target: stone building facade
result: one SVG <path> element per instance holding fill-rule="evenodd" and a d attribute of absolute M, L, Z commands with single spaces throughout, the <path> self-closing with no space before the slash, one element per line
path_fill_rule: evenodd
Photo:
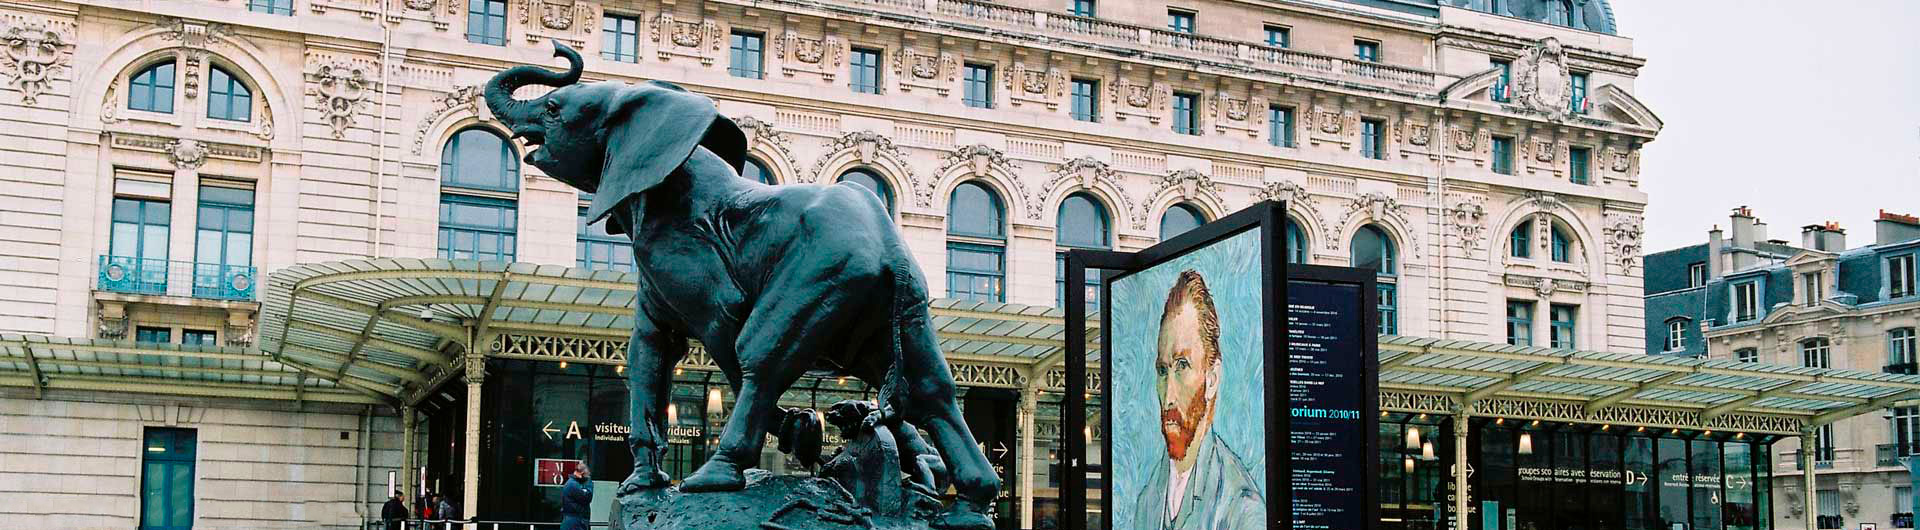
<path fill-rule="evenodd" d="M 1833 223 L 1804 226 L 1798 243 L 1769 239 L 1766 226 L 1745 207 L 1734 210 L 1726 233 L 1715 226 L 1706 243 L 1647 255 L 1647 306 L 1648 352 L 1733 361 L 1911 375 L 1916 373 L 1916 330 L 1920 328 L 1920 291 L 1916 291 L 1915 259 L 1920 253 L 1920 218 L 1881 211 L 1870 244 L 1848 249 L 1846 231 Z M 1909 459 L 1920 450 L 1920 404 L 1910 400 L 1823 426 L 1816 432 L 1810 459 L 1793 441 L 1775 445 L 1774 477 L 1781 480 L 1774 493 L 1776 505 L 1789 508 L 1775 511 L 1775 527 L 1798 527 L 1810 516 L 1818 528 L 1855 528 L 1866 522 L 1885 528 L 1913 528 L 1913 481 L 1906 469 Z M 1820 513 L 1808 514 L 1796 507 L 1807 493 L 1799 478 L 1808 460 L 1813 462 Z M 1755 401 L 1794 389 L 1784 388 L 1759 393 Z"/>
<path fill-rule="evenodd" d="M 527 166 L 478 99 L 478 83 L 509 64 L 552 64 L 550 41 L 581 50 L 589 80 L 667 80 L 713 98 L 748 134 L 757 173 L 773 184 L 827 184 L 852 179 L 882 191 L 937 295 L 1040 306 L 1056 305 L 1058 251 L 1071 246 L 1139 250 L 1193 220 L 1214 219 L 1263 199 L 1286 200 L 1298 261 L 1376 267 L 1387 287 L 1383 332 L 1410 335 L 1636 351 L 1643 345 L 1639 152 L 1663 124 L 1631 94 L 1642 60 L 1613 28 L 1606 2 L 1508 2 L 1496 11 L 1483 2 L 1398 0 L 1130 3 L 938 0 L 785 1 L 391 0 L 0 1 L 0 32 L 9 36 L 0 66 L 0 196 L 0 331 L 62 337 L 249 347 L 257 333 L 258 279 L 285 266 L 357 258 L 477 257 L 574 266 L 617 266 L 620 250 L 577 222 L 583 203 L 577 192 Z M 133 504 L 77 497 L 71 510 L 35 520 L 122 527 L 140 518 Z M 247 513 L 334 526 L 351 510 L 307 511 L 282 503 Z M 60 401 L 9 402 L 14 419 L 56 416 Z M 339 424 L 338 413 L 292 408 L 279 421 Z M 243 508 L 201 505 L 203 521 L 244 520 Z M 105 388 L 72 390 L 75 400 L 125 400 Z M 0 477 L 38 474 L 9 458 Z M 131 453 L 102 465 L 133 466 Z"/>

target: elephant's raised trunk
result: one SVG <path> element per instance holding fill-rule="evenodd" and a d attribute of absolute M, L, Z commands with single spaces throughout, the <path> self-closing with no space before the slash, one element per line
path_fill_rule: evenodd
<path fill-rule="evenodd" d="M 492 77 L 485 85 L 484 96 L 487 105 L 494 115 L 518 131 L 518 127 L 536 122 L 537 108 L 532 108 L 531 101 L 514 100 L 513 93 L 519 88 L 529 84 L 562 87 L 578 82 L 583 71 L 583 60 L 576 51 L 565 45 L 555 41 L 555 56 L 567 58 L 570 68 L 562 74 L 540 67 L 528 65 L 517 66 L 503 71 Z"/>

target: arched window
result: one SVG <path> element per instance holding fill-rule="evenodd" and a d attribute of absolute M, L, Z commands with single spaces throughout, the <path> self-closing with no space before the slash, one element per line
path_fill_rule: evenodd
<path fill-rule="evenodd" d="M 1197 208 L 1189 204 L 1182 203 L 1174 205 L 1167 210 L 1163 215 L 1160 227 L 1160 237 L 1163 241 L 1195 228 L 1207 222 L 1203 213 Z"/>
<path fill-rule="evenodd" d="M 238 78 L 219 66 L 215 66 L 210 69 L 208 92 L 208 118 L 242 122 L 250 121 L 252 102 L 251 90 Z"/>
<path fill-rule="evenodd" d="M 986 302 L 1004 302 L 1005 262 L 1004 258 L 1005 240 L 1004 206 L 998 194 L 981 182 L 970 181 L 958 185 L 950 196 L 948 215 L 948 230 L 949 236 L 947 274 L 949 297 Z"/>
<path fill-rule="evenodd" d="M 1826 338 L 1820 337 L 1802 340 L 1799 345 L 1803 361 L 1803 366 L 1815 368 L 1831 368 L 1830 341 Z"/>
<path fill-rule="evenodd" d="M 1309 243 L 1299 223 L 1289 216 L 1285 221 L 1285 233 L 1288 259 L 1288 263 L 1304 264 L 1308 262 Z"/>
<path fill-rule="evenodd" d="M 1072 248 L 1091 249 L 1110 249 L 1111 225 L 1107 209 L 1095 198 L 1089 194 L 1083 192 L 1070 195 L 1062 202 L 1057 216 L 1056 239 L 1059 250 L 1056 254 L 1056 304 L 1064 307 L 1066 283 L 1065 274 L 1065 251 Z M 1090 272 L 1085 281 L 1086 296 L 1090 309 L 1098 306 L 1100 281 Z"/>
<path fill-rule="evenodd" d="M 1573 9 L 1571 4 L 1571 0 L 1550 0 L 1548 3 L 1550 12 L 1548 15 L 1548 22 L 1557 25 L 1571 27 L 1572 23 L 1572 15 Z"/>
<path fill-rule="evenodd" d="M 763 184 L 775 184 L 773 173 L 766 164 L 755 158 L 749 157 L 745 159 L 745 163 L 743 168 L 742 177 L 759 182 Z"/>
<path fill-rule="evenodd" d="M 1533 231 L 1533 221 L 1529 220 L 1521 223 L 1510 233 L 1510 256 L 1516 258 L 1530 258 L 1531 238 Z"/>
<path fill-rule="evenodd" d="M 1563 229 L 1556 224 L 1551 226 L 1550 233 L 1550 257 L 1554 262 L 1563 263 L 1569 263 L 1571 260 L 1571 240 Z"/>
<path fill-rule="evenodd" d="M 587 216 L 589 208 L 582 205 L 578 210 L 577 222 L 576 267 L 593 270 L 609 270 L 631 272 L 637 270 L 630 240 L 623 236 L 612 235 L 607 232 L 608 222 L 591 223 Z"/>
<path fill-rule="evenodd" d="M 128 99 L 128 109 L 161 113 L 173 113 L 175 78 L 175 64 L 173 60 L 167 60 L 149 66 L 135 73 L 131 78 Z"/>
<path fill-rule="evenodd" d="M 863 187 L 874 194 L 886 208 L 889 213 L 893 213 L 893 196 L 889 187 L 884 180 L 870 170 L 862 168 L 857 168 L 845 172 L 839 179 L 844 182 L 849 182 Z"/>
<path fill-rule="evenodd" d="M 442 185 L 439 218 L 439 256 L 444 259 L 473 259 L 487 261 L 515 261 L 517 245 L 517 186 L 520 173 L 519 162 L 509 141 L 491 130 L 477 127 L 463 130 L 454 135 L 443 148 L 441 170 Z"/>
<path fill-rule="evenodd" d="M 1383 334 L 1397 334 L 1397 296 L 1395 246 L 1390 236 L 1376 225 L 1368 224 L 1358 229 L 1350 244 L 1351 266 L 1374 270 L 1379 276 L 1377 283 L 1378 294 L 1379 332 Z"/>

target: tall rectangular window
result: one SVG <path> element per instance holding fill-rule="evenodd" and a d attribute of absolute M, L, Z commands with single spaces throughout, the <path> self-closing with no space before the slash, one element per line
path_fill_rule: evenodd
<path fill-rule="evenodd" d="M 248 8 L 250 11 L 289 16 L 293 15 L 293 0 L 248 0 Z"/>
<path fill-rule="evenodd" d="M 1890 298 L 1912 297 L 1915 293 L 1916 274 L 1915 269 L 1915 254 L 1905 254 L 1887 258 L 1886 267 Z"/>
<path fill-rule="evenodd" d="M 626 272 L 636 271 L 633 249 L 630 241 L 626 237 L 607 234 L 607 222 L 589 224 L 588 207 L 580 207 L 577 219 L 577 240 L 576 267 L 591 270 L 610 270 Z"/>
<path fill-rule="evenodd" d="M 255 279 L 251 264 L 253 238 L 254 190 L 220 186 L 214 181 L 203 181 L 200 188 L 197 214 L 193 284 L 195 297 L 233 299 L 251 294 L 251 282 Z"/>
<path fill-rule="evenodd" d="M 742 78 L 761 79 L 764 75 L 764 33 L 735 30 L 730 35 L 730 61 L 728 70 L 731 75 Z"/>
<path fill-rule="evenodd" d="M 1914 375 L 1916 371 L 1916 337 L 1915 328 L 1911 327 L 1890 329 L 1887 333 L 1887 346 L 1889 367 L 1886 371 L 1892 373 L 1901 373 L 1909 375 Z"/>
<path fill-rule="evenodd" d="M 968 63 L 964 65 L 963 86 L 963 102 L 966 106 L 978 108 L 993 108 L 993 67 L 988 65 Z"/>
<path fill-rule="evenodd" d="M 1569 76 L 1570 110 L 1577 114 L 1585 114 L 1588 110 L 1588 74 L 1580 72 L 1574 72 Z"/>
<path fill-rule="evenodd" d="M 1572 305 L 1554 304 L 1550 308 L 1551 316 L 1551 346 L 1557 348 L 1564 348 L 1571 349 L 1576 347 L 1575 336 L 1576 329 L 1577 307 Z"/>
<path fill-rule="evenodd" d="M 1816 306 L 1825 298 L 1824 291 L 1824 274 L 1820 272 L 1802 274 L 1802 292 L 1804 296 L 1803 304 L 1808 307 Z"/>
<path fill-rule="evenodd" d="M 998 303 L 1005 301 L 1004 284 L 1005 273 L 1004 258 L 1004 247 L 958 242 L 949 242 L 947 272 L 949 297 L 967 300 Z"/>
<path fill-rule="evenodd" d="M 500 46 L 505 46 L 507 5 L 505 0 L 467 0 L 468 9 L 466 37 L 469 42 Z"/>
<path fill-rule="evenodd" d="M 1172 105 L 1173 119 L 1173 129 L 1176 133 L 1188 135 L 1200 135 L 1197 103 L 1198 95 L 1187 93 L 1174 93 Z"/>
<path fill-rule="evenodd" d="M 638 17 L 607 13 L 603 16 L 602 27 L 602 36 L 601 57 L 606 60 L 631 63 L 637 62 L 638 28 Z"/>
<path fill-rule="evenodd" d="M 196 431 L 190 429 L 147 427 L 144 433 L 141 456 L 142 460 L 140 498 L 140 530 L 188 530 L 193 526 L 194 502 Z"/>
<path fill-rule="evenodd" d="M 1498 79 L 1490 90 L 1490 97 L 1492 101 L 1504 103 L 1510 101 L 1508 90 L 1511 86 L 1511 61 L 1503 59 L 1491 59 L 1490 63 L 1492 67 L 1499 69 L 1500 73 Z"/>
<path fill-rule="evenodd" d="M 1669 352 L 1677 352 L 1685 350 L 1685 333 L 1690 321 L 1683 318 L 1667 321 L 1668 327 L 1668 334 L 1664 351 Z"/>
<path fill-rule="evenodd" d="M 487 261 L 511 262 L 515 260 L 517 245 L 517 210 L 515 201 L 499 198 L 441 193 L 438 254 L 441 259 L 469 259 Z"/>
<path fill-rule="evenodd" d="M 108 255 L 103 266 L 114 270 L 102 270 L 103 277 L 114 282 L 112 290 L 148 294 L 163 294 L 167 293 L 171 208 L 170 201 L 171 184 L 150 180 L 119 178 L 116 182 L 112 209 Z"/>
<path fill-rule="evenodd" d="M 1268 24 L 1264 26 L 1265 34 L 1265 45 L 1278 48 L 1286 48 L 1290 47 L 1290 28 L 1282 26 Z"/>
<path fill-rule="evenodd" d="M 1294 111 L 1291 107 L 1271 106 L 1269 110 L 1269 131 L 1270 143 L 1275 146 L 1284 147 L 1295 147 Z"/>
<path fill-rule="evenodd" d="M 1363 119 L 1361 125 L 1361 150 L 1363 157 L 1371 159 L 1385 160 L 1385 124 L 1383 120 L 1373 119 Z"/>
<path fill-rule="evenodd" d="M 868 48 L 852 48 L 850 63 L 850 85 L 855 93 L 880 94 L 880 50 Z"/>
<path fill-rule="evenodd" d="M 1070 111 L 1073 119 L 1088 122 L 1099 122 L 1098 99 L 1098 93 L 1099 82 L 1095 80 L 1083 79 L 1073 79 L 1071 83 L 1071 100 Z"/>
<path fill-rule="evenodd" d="M 1748 281 L 1735 284 L 1733 288 L 1734 322 L 1745 322 L 1759 318 L 1758 285 L 1757 281 Z"/>
<path fill-rule="evenodd" d="M 1395 283 L 1379 282 L 1377 286 L 1378 304 L 1377 308 L 1378 314 L 1378 325 L 1380 334 L 1393 335 L 1397 334 L 1397 287 Z"/>
<path fill-rule="evenodd" d="M 1895 446 L 1895 455 L 1900 456 L 1912 456 L 1920 453 L 1920 407 L 1895 407 L 1890 410 L 1891 416 L 1890 420 L 1891 434 L 1890 438 Z M 1901 506 L 1902 509 L 1895 511 L 1906 511 L 1911 508 L 1911 504 Z"/>
<path fill-rule="evenodd" d="M 1192 11 L 1173 9 L 1168 9 L 1168 29 L 1174 32 L 1191 34 L 1195 32 L 1195 23 L 1196 13 Z"/>
<path fill-rule="evenodd" d="M 1569 147 L 1568 178 L 1570 183 L 1584 185 L 1589 183 L 1589 168 L 1591 157 L 1590 148 L 1582 147 Z"/>
<path fill-rule="evenodd" d="M 1492 170 L 1496 173 L 1509 175 L 1513 174 L 1513 139 L 1508 137 L 1496 137 L 1492 138 L 1491 157 Z"/>
<path fill-rule="evenodd" d="M 1689 281 L 1687 287 L 1691 288 L 1703 286 L 1707 283 L 1707 268 L 1705 263 L 1693 263 L 1689 265 Z"/>
<path fill-rule="evenodd" d="M 1096 7 L 1095 0 L 1070 0 L 1069 12 L 1074 16 L 1091 18 L 1096 16 Z"/>
<path fill-rule="evenodd" d="M 1355 54 L 1355 59 L 1362 62 L 1378 62 L 1380 59 L 1380 44 L 1377 42 L 1362 40 L 1357 40 L 1354 42 Z"/>
<path fill-rule="evenodd" d="M 1509 300 L 1507 304 L 1507 344 L 1521 346 L 1532 346 L 1532 320 L 1533 302 Z"/>

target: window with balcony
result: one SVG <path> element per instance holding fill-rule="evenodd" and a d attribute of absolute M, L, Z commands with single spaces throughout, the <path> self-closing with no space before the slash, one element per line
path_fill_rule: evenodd
<path fill-rule="evenodd" d="M 1734 358 L 1737 362 L 1748 363 L 1758 363 L 1758 350 L 1755 348 L 1741 348 L 1734 351 Z"/>
<path fill-rule="evenodd" d="M 1380 43 L 1374 41 L 1362 40 L 1356 40 L 1354 43 L 1355 54 L 1354 56 L 1355 60 L 1363 62 L 1378 62 L 1380 59 Z"/>
<path fill-rule="evenodd" d="M 1532 314 L 1534 306 L 1534 302 L 1509 300 L 1507 304 L 1507 316 L 1506 320 L 1507 336 L 1506 342 L 1510 345 L 1523 346 L 1532 346 Z"/>
<path fill-rule="evenodd" d="M 470 42 L 504 47 L 506 39 L 506 25 L 507 5 L 505 0 L 467 0 L 467 20 L 466 39 Z"/>
<path fill-rule="evenodd" d="M 1568 178 L 1570 183 L 1583 185 L 1590 184 L 1590 173 L 1591 149 L 1584 147 L 1569 147 Z"/>
<path fill-rule="evenodd" d="M 1095 0 L 1070 0 L 1069 13 L 1074 16 L 1092 18 L 1096 16 L 1096 4 Z"/>
<path fill-rule="evenodd" d="M 515 260 L 517 247 L 517 193 L 520 173 L 519 162 L 509 141 L 489 129 L 469 128 L 453 135 L 443 150 L 441 169 L 441 195 L 439 216 L 438 255 L 443 259 L 467 259 L 510 262 Z"/>
<path fill-rule="evenodd" d="M 967 107 L 984 108 L 992 108 L 994 103 L 993 96 L 993 67 L 989 65 L 969 63 L 963 66 L 963 102 Z"/>
<path fill-rule="evenodd" d="M 1111 248 L 1111 223 L 1107 208 L 1092 195 L 1082 192 L 1068 196 L 1061 204 L 1058 214 L 1056 233 L 1056 305 L 1065 307 L 1065 252 L 1071 249 L 1087 249 L 1106 250 Z M 1100 281 L 1094 271 L 1089 271 L 1084 286 L 1090 312 L 1099 306 Z"/>
<path fill-rule="evenodd" d="M 197 211 L 193 288 L 196 298 L 246 299 L 250 297 L 255 276 L 250 255 L 254 241 L 254 191 L 245 183 L 203 180 L 200 187 Z"/>
<path fill-rule="evenodd" d="M 1889 299 L 1914 296 L 1916 292 L 1915 287 L 1916 283 L 1915 254 L 1909 253 L 1886 258 L 1885 274 L 1888 287 Z"/>
<path fill-rule="evenodd" d="M 603 15 L 601 56 L 604 60 L 632 63 L 637 62 L 638 30 L 639 21 L 637 16 L 608 13 Z"/>
<path fill-rule="evenodd" d="M 1382 160 L 1386 159 L 1385 140 L 1386 129 L 1384 120 L 1376 119 L 1363 119 L 1361 123 L 1361 148 L 1363 157 L 1371 159 Z"/>
<path fill-rule="evenodd" d="M 1514 158 L 1513 147 L 1514 139 L 1510 137 L 1494 136 L 1492 140 L 1491 149 L 1491 161 L 1492 171 L 1500 174 L 1513 175 Z"/>
<path fill-rule="evenodd" d="M 187 530 L 192 528 L 195 517 L 196 445 L 196 431 L 192 429 L 157 427 L 146 427 L 140 456 L 141 460 L 139 510 L 140 530 Z"/>
<path fill-rule="evenodd" d="M 1085 122 L 1099 122 L 1098 102 L 1099 98 L 1099 82 L 1096 80 L 1075 78 L 1071 82 L 1071 93 L 1070 112 L 1073 119 Z"/>
<path fill-rule="evenodd" d="M 854 93 L 879 94 L 881 83 L 880 71 L 881 51 L 877 49 L 867 48 L 852 48 L 850 60 L 850 85 Z"/>
<path fill-rule="evenodd" d="M 100 290 L 141 294 L 166 294 L 170 269 L 168 260 L 171 211 L 171 186 L 154 175 L 154 180 L 123 177 L 116 179 L 112 209 L 108 252 L 100 265 Z"/>
<path fill-rule="evenodd" d="M 1894 491 L 1894 502 L 1890 522 L 1892 527 L 1898 529 L 1909 529 L 1914 528 L 1914 508 L 1912 490 L 1911 486 L 1895 486 Z"/>
<path fill-rule="evenodd" d="M 1511 101 L 1508 92 L 1511 85 L 1511 61 L 1504 59 L 1490 59 L 1490 65 L 1500 71 L 1498 79 L 1489 91 L 1489 96 L 1492 101 L 1505 103 Z"/>
<path fill-rule="evenodd" d="M 1531 237 L 1534 231 L 1532 220 L 1523 222 L 1512 231 L 1509 239 L 1510 257 L 1523 259 L 1530 258 L 1531 246 Z"/>
<path fill-rule="evenodd" d="M 1290 48 L 1290 28 L 1283 26 L 1269 24 L 1264 26 L 1265 39 L 1264 41 L 1267 46 L 1278 48 Z"/>
<path fill-rule="evenodd" d="M 1004 204 L 997 193 L 980 181 L 969 181 L 959 185 L 950 196 L 948 219 L 948 260 L 947 267 L 948 297 L 985 302 L 1004 302 L 1006 228 Z"/>
<path fill-rule="evenodd" d="M 1271 145 L 1282 147 L 1295 147 L 1295 113 L 1293 108 L 1282 106 L 1270 106 L 1268 111 L 1269 131 L 1269 140 Z"/>
<path fill-rule="evenodd" d="M 209 118 L 229 121 L 246 122 L 251 120 L 252 97 L 250 89 L 238 78 L 219 66 L 210 67 L 207 97 L 207 112 Z"/>
<path fill-rule="evenodd" d="M 854 168 L 843 173 L 839 180 L 843 182 L 847 182 L 863 188 L 874 194 L 890 213 L 894 210 L 893 197 L 890 187 L 878 174 L 869 169 L 863 168 Z"/>
<path fill-rule="evenodd" d="M 1561 304 L 1553 304 L 1551 308 L 1551 346 L 1557 348 L 1576 348 L 1575 334 L 1577 326 L 1577 306 Z"/>
<path fill-rule="evenodd" d="M 1177 9 L 1168 9 L 1168 29 L 1173 32 L 1191 34 L 1195 32 L 1195 23 L 1196 13 L 1192 11 Z"/>
<path fill-rule="evenodd" d="M 1207 219 L 1200 209 L 1190 204 L 1180 203 L 1172 206 L 1164 213 L 1160 223 L 1159 238 L 1163 241 L 1196 228 L 1206 223 Z"/>
<path fill-rule="evenodd" d="M 588 208 L 583 206 L 578 209 L 577 224 L 576 267 L 591 270 L 609 270 L 627 272 L 632 272 L 636 270 L 632 244 L 625 236 L 607 234 L 607 222 L 589 223 Z"/>
<path fill-rule="evenodd" d="M 1590 107 L 1588 95 L 1588 74 L 1581 72 L 1573 72 L 1569 77 L 1570 110 L 1576 114 L 1586 114 Z"/>
<path fill-rule="evenodd" d="M 1804 366 L 1812 368 L 1831 368 L 1830 343 L 1827 338 L 1810 338 L 1800 342 L 1799 347 Z"/>
<path fill-rule="evenodd" d="M 290 16 L 293 14 L 293 0 L 248 0 L 248 7 L 249 11 L 265 13 L 277 15 Z"/>
<path fill-rule="evenodd" d="M 1750 280 L 1744 282 L 1736 283 L 1733 288 L 1734 323 L 1751 321 L 1759 318 L 1758 280 Z"/>
<path fill-rule="evenodd" d="M 1914 327 L 1904 327 L 1887 330 L 1887 341 L 1888 363 L 1884 371 L 1888 373 L 1893 373 L 1911 375 L 1920 374 L 1920 367 L 1916 367 L 1916 333 Z"/>
<path fill-rule="evenodd" d="M 134 110 L 159 113 L 172 113 L 173 109 L 175 89 L 175 64 L 173 60 L 166 60 L 143 68 L 131 76 L 128 98 L 128 108 Z"/>
<path fill-rule="evenodd" d="M 729 37 L 730 60 L 728 70 L 729 74 L 739 78 L 760 79 L 764 77 L 764 55 L 765 39 L 763 33 L 738 30 L 734 30 Z"/>
<path fill-rule="evenodd" d="M 1172 103 L 1173 129 L 1176 133 L 1186 135 L 1200 135 L 1198 108 L 1197 101 L 1199 95 L 1190 93 L 1174 93 Z"/>
<path fill-rule="evenodd" d="M 1685 318 L 1675 318 L 1667 321 L 1667 335 L 1664 352 L 1680 352 L 1685 350 L 1685 338 L 1686 330 L 1689 326 L 1691 321 Z"/>

